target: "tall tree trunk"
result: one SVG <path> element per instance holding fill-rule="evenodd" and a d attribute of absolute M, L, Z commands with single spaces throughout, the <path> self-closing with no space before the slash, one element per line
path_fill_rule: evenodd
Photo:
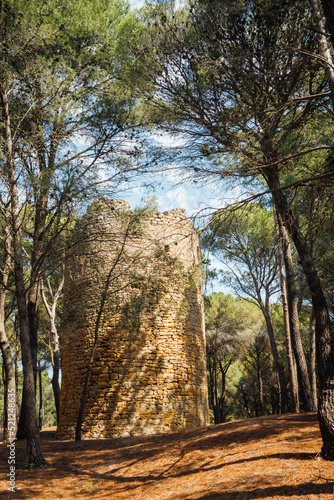
<path fill-rule="evenodd" d="M 258 372 L 257 377 L 258 375 L 259 397 L 259 409 L 260 416 L 263 416 L 264 414 L 264 406 L 263 387 L 263 379 L 261 366 L 258 363 Z"/>
<path fill-rule="evenodd" d="M 13 249 L 15 284 L 18 314 L 20 331 L 21 348 L 23 371 L 23 384 L 26 396 L 25 401 L 25 417 L 27 437 L 27 448 L 29 464 L 33 464 L 33 466 L 43 466 L 47 465 L 41 450 L 36 410 L 36 402 L 34 370 L 31 348 L 31 344 L 24 278 L 23 256 L 20 211 L 12 141 L 8 98 L 6 92 L 2 92 L 1 96 L 1 100 L 3 119 L 5 126 L 5 138 L 6 166 L 8 173 L 8 184 L 10 197 L 13 237 Z"/>
<path fill-rule="evenodd" d="M 50 320 L 50 326 L 51 344 L 50 348 L 52 368 L 53 368 L 52 385 L 56 410 L 57 420 L 57 425 L 59 420 L 60 387 L 59 383 L 60 367 L 60 341 L 56 325 L 56 309 L 57 303 L 62 291 L 64 282 L 64 273 L 55 295 L 53 294 L 50 282 L 47 280 L 49 290 L 52 301 L 51 306 L 49 305 L 44 292 L 43 283 L 41 281 L 41 291 L 42 299 Z"/>
<path fill-rule="evenodd" d="M 286 274 L 287 296 L 289 315 L 290 328 L 292 344 L 295 355 L 300 389 L 306 412 L 307 411 L 316 411 L 316 403 L 313 398 L 306 359 L 300 334 L 297 295 L 294 276 L 293 263 L 289 238 L 287 231 L 280 219 L 280 216 L 278 215 L 279 224 L 281 225 L 281 230 L 283 246 L 283 255 L 285 266 Z"/>
<path fill-rule="evenodd" d="M 38 369 L 37 368 L 38 339 L 38 325 L 39 321 L 38 314 L 39 299 L 39 295 L 38 291 L 40 287 L 38 282 L 34 282 L 31 278 L 28 296 L 27 308 L 29 325 L 30 337 L 31 353 L 34 372 L 35 384 L 36 385 Z"/>
<path fill-rule="evenodd" d="M 286 384 L 286 381 L 283 364 L 279 356 L 275 337 L 270 315 L 270 308 L 268 287 L 265 288 L 265 301 L 263 301 L 259 284 L 257 279 L 253 272 L 251 263 L 247 260 L 247 265 L 253 280 L 255 291 L 256 289 L 257 302 L 265 320 L 267 331 L 269 337 L 271 350 L 274 363 L 274 367 L 278 375 L 280 413 L 286 413 L 288 406 L 288 396 Z"/>
<path fill-rule="evenodd" d="M 214 414 L 215 424 L 217 424 L 221 423 L 220 418 L 220 410 L 219 397 L 218 376 L 218 370 L 217 361 L 215 358 L 214 363 Z"/>
<path fill-rule="evenodd" d="M 286 197 L 280 188 L 278 173 L 276 167 L 269 167 L 264 174 L 269 187 L 273 192 L 273 196 L 276 208 L 293 241 L 299 256 L 305 275 L 311 295 L 315 319 L 316 339 L 316 349 L 317 369 L 319 385 L 318 418 L 323 441 L 322 454 L 325 459 L 334 460 L 334 386 L 333 381 L 334 369 L 330 321 L 327 304 L 321 281 L 315 267 L 312 255 L 295 219 L 288 205 Z"/>
<path fill-rule="evenodd" d="M 17 428 L 18 430 L 19 420 L 19 413 L 20 415 L 19 408 L 20 410 L 19 401 L 19 396 L 18 392 L 19 382 L 19 363 L 20 349 L 19 342 L 20 344 L 19 338 L 19 334 L 17 326 L 16 318 L 14 319 L 15 339 L 15 376 L 16 398 L 16 412 Z"/>
<path fill-rule="evenodd" d="M 243 385 L 241 385 L 241 390 L 243 398 L 244 404 L 246 411 L 247 414 L 249 418 L 252 418 L 252 414 L 250 409 L 249 407 L 247 394 L 245 389 Z"/>
<path fill-rule="evenodd" d="M 27 305 L 31 345 L 35 379 L 36 384 L 37 370 L 37 353 L 38 349 L 37 345 L 38 337 L 39 311 L 41 280 L 41 266 L 44 255 L 44 239 L 47 209 L 49 181 L 47 177 L 47 171 L 45 165 L 44 155 L 40 152 L 39 157 L 39 162 L 41 174 L 40 184 L 42 185 L 35 189 L 35 210 L 33 238 L 31 257 L 31 269 L 30 282 Z"/>
<path fill-rule="evenodd" d="M 38 369 L 39 389 L 39 430 L 42 430 L 43 426 L 44 414 L 43 395 L 42 376 L 42 372 L 40 364 L 40 361 L 38 361 Z"/>
<path fill-rule="evenodd" d="M 329 28 L 333 29 L 332 21 L 333 19 L 333 6 L 328 5 L 330 2 L 323 1 L 323 6 L 326 17 L 326 19 L 325 18 L 320 11 L 318 1 L 316 0 L 309 0 L 313 13 L 314 18 L 320 33 L 319 34 L 319 51 L 322 61 L 325 65 L 325 70 L 331 93 L 332 106 L 334 110 L 334 75 L 333 62 L 331 53 L 332 49 L 329 39 L 325 34 L 326 30 L 326 20 Z M 332 42 L 334 39 L 333 34 L 332 36 Z"/>
<path fill-rule="evenodd" d="M 58 425 L 59 420 L 59 416 L 60 394 L 60 387 L 59 383 L 60 369 L 60 353 L 59 348 L 54 354 L 53 372 L 52 381 L 52 385 L 53 391 L 56 410 L 57 423 Z"/>
<path fill-rule="evenodd" d="M 213 403 L 214 399 L 213 392 L 213 368 L 211 362 L 210 357 L 208 357 L 208 362 L 209 380 L 209 401 L 211 404 L 212 410 L 213 408 Z"/>
<path fill-rule="evenodd" d="M 334 48 L 334 5 L 332 1 L 333 0 L 321 0 L 325 17 L 326 18 L 326 22 L 329 32 L 331 35 L 331 41 Z"/>
<path fill-rule="evenodd" d="M 224 366 L 220 361 L 219 365 L 221 373 L 222 379 L 222 390 L 220 402 L 220 420 L 221 422 L 225 422 L 226 418 L 225 411 L 225 407 L 226 387 L 226 378 L 227 372 L 232 363 L 232 360 L 229 360 Z"/>
<path fill-rule="evenodd" d="M 259 303 L 264 317 L 269 338 L 274 363 L 274 367 L 278 375 L 279 389 L 280 413 L 286 413 L 288 405 L 288 397 L 287 392 L 286 381 L 283 364 L 278 353 L 276 341 L 272 324 L 269 311 L 269 300 L 265 305 L 261 298 Z"/>
<path fill-rule="evenodd" d="M 310 368 L 310 376 L 311 388 L 314 402 L 317 410 L 317 391 L 316 368 L 316 340 L 315 321 L 313 309 L 312 310 L 310 321 L 310 360 L 309 364 Z"/>
<path fill-rule="evenodd" d="M 282 234 L 282 226 L 279 221 L 276 212 L 274 211 L 277 242 L 277 251 L 280 274 L 282 303 L 283 307 L 283 312 L 285 331 L 285 340 L 287 356 L 291 396 L 292 408 L 292 412 L 299 413 L 299 395 L 297 371 L 296 362 L 292 346 L 289 312 L 287 297 L 287 289 L 285 267 L 283 255 Z"/>
<path fill-rule="evenodd" d="M 5 304 L 8 279 L 10 270 L 11 258 L 11 239 L 9 221 L 6 220 L 4 234 L 4 257 L 2 273 L 2 279 L 0 285 L 0 344 L 3 361 L 4 377 L 4 423 L 3 427 L 4 431 L 3 442 L 12 442 L 16 436 L 17 426 L 16 389 L 14 365 L 10 344 L 5 329 Z"/>
<path fill-rule="evenodd" d="M 222 381 L 222 389 L 220 401 L 220 422 L 225 422 L 225 405 L 226 385 L 226 372 L 223 370 L 221 365 L 220 365 Z"/>

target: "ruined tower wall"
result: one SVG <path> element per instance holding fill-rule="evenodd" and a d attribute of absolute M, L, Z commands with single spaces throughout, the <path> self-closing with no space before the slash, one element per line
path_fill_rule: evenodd
<path fill-rule="evenodd" d="M 86 370 L 97 333 L 97 343 L 86 403 L 82 431 L 83 438 L 111 437 L 166 432 L 208 424 L 208 412 L 204 323 L 199 240 L 192 223 L 181 208 L 160 214 L 151 212 L 133 213 L 126 202 L 114 200 L 104 200 L 93 205 L 74 231 L 72 254 L 67 258 L 64 297 L 64 322 L 62 330 L 62 381 L 58 437 L 73 439 Z"/>

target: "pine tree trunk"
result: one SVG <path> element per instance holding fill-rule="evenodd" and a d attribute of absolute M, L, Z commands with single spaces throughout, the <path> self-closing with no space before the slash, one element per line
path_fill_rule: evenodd
<path fill-rule="evenodd" d="M 265 305 L 263 303 L 261 299 L 260 306 L 265 319 L 267 331 L 269 337 L 272 355 L 273 356 L 274 366 L 278 376 L 279 386 L 280 413 L 286 413 L 288 406 L 288 397 L 287 392 L 286 381 L 283 364 L 279 356 L 277 348 L 276 341 L 272 324 L 269 312 L 269 303 Z"/>
<path fill-rule="evenodd" d="M 333 0 L 321 0 L 326 20 L 327 27 L 331 35 L 331 40 L 333 48 L 334 46 L 334 5 L 332 1 Z"/>
<path fill-rule="evenodd" d="M 16 398 L 16 386 L 14 364 L 10 345 L 5 328 L 5 311 L 6 289 L 10 270 L 11 258 L 11 245 L 10 228 L 8 222 L 7 222 L 4 233 L 4 253 L 5 251 L 2 274 L 2 281 L 0 284 L 0 344 L 3 361 L 4 379 L 4 409 L 3 438 L 4 442 L 11 442 L 16 436 L 17 427 Z"/>
<path fill-rule="evenodd" d="M 36 411 L 36 400 L 34 370 L 30 345 L 30 335 L 25 293 L 23 268 L 20 245 L 20 240 L 14 233 L 14 249 L 15 271 L 16 293 L 20 330 L 21 348 L 23 369 L 25 396 L 25 404 L 24 408 L 27 443 L 28 458 L 29 464 L 33 464 L 34 467 L 44 466 L 48 465 L 43 456 L 40 444 L 38 425 Z"/>
<path fill-rule="evenodd" d="M 297 295 L 295 284 L 293 266 L 293 262 L 288 234 L 286 229 L 282 223 L 281 226 L 281 230 L 283 246 L 283 255 L 285 266 L 286 274 L 287 296 L 289 315 L 290 328 L 292 344 L 295 356 L 300 389 L 305 411 L 316 411 L 316 403 L 313 398 L 306 359 L 300 334 Z"/>
<path fill-rule="evenodd" d="M 35 210 L 33 238 L 31 257 L 31 269 L 30 282 L 27 305 L 29 325 L 32 357 L 34 369 L 35 383 L 36 385 L 37 371 L 37 356 L 38 348 L 37 341 L 38 337 L 39 315 L 40 294 L 41 284 L 41 265 L 43 261 L 44 249 L 44 239 L 46 219 L 48 194 L 49 180 L 45 180 L 46 167 L 43 159 L 39 164 L 40 170 L 40 186 L 37 192 L 35 202 Z M 42 154 L 38 156 L 43 158 Z"/>
<path fill-rule="evenodd" d="M 57 425 L 59 420 L 60 392 L 59 380 L 60 368 L 60 340 L 56 325 L 56 311 L 57 303 L 62 291 L 64 282 L 64 268 L 63 271 L 63 275 L 61 281 L 55 294 L 53 294 L 50 282 L 47 280 L 49 290 L 52 300 L 51 307 L 49 304 L 44 293 L 43 282 L 41 280 L 41 293 L 42 299 L 50 320 L 50 328 L 51 344 L 50 348 L 51 356 L 51 362 L 53 370 L 52 383 L 57 419 Z"/>
<path fill-rule="evenodd" d="M 38 363 L 38 368 L 39 388 L 39 430 L 42 430 L 43 426 L 44 407 L 43 404 L 43 395 L 42 376 L 42 371 L 40 365 L 40 360 Z"/>
<path fill-rule="evenodd" d="M 52 385 L 53 391 L 56 410 L 57 422 L 58 425 L 59 420 L 59 416 L 60 394 L 59 376 L 60 372 L 60 352 L 58 351 L 54 353 L 54 361 L 53 368 Z"/>
<path fill-rule="evenodd" d="M 322 454 L 325 459 L 334 460 L 334 386 L 332 378 L 334 374 L 333 364 L 333 354 L 331 346 L 331 331 L 330 320 L 326 300 L 321 281 L 317 273 L 314 263 L 312 255 L 295 219 L 289 208 L 285 194 L 281 190 L 277 171 L 275 167 L 269 167 L 265 173 L 265 177 L 269 187 L 273 192 L 273 196 L 276 208 L 296 247 L 311 295 L 315 319 L 316 341 L 316 349 L 317 369 L 319 385 L 318 418 L 323 441 Z"/>
<path fill-rule="evenodd" d="M 258 364 L 258 377 L 259 395 L 259 404 L 260 412 L 259 410 L 260 416 L 262 416 L 264 415 L 264 407 L 263 388 L 263 383 L 262 370 L 260 366 Z"/>
<path fill-rule="evenodd" d="M 33 276 L 31 276 L 30 287 L 29 289 L 27 306 L 29 326 L 31 351 L 34 372 L 35 384 L 36 386 L 37 376 L 38 370 L 37 370 L 38 336 L 38 326 L 39 320 L 38 316 L 39 296 L 38 291 L 39 287 L 38 283 L 32 282 Z"/>
<path fill-rule="evenodd" d="M 332 48 L 328 38 L 325 34 L 326 32 L 326 20 L 330 30 L 334 28 L 333 22 L 334 18 L 333 17 L 334 9 L 332 3 L 325 0 L 322 0 L 322 2 L 326 19 L 325 18 L 320 11 L 318 1 L 316 0 L 309 0 L 313 11 L 313 15 L 318 27 L 320 33 L 318 34 L 319 42 L 319 52 L 322 59 L 322 63 L 325 63 L 325 70 L 331 93 L 332 106 L 334 110 L 334 75 L 332 55 Z M 332 37 L 331 35 L 332 44 L 334 40 L 333 31 L 331 31 Z"/>
<path fill-rule="evenodd" d="M 29 463 L 36 467 L 47 465 L 42 453 L 40 445 L 39 434 L 36 411 L 36 403 L 34 369 L 31 348 L 31 344 L 24 278 L 23 253 L 22 244 L 20 210 L 19 205 L 17 182 L 14 161 L 13 147 L 11 135 L 9 107 L 7 94 L 3 92 L 1 95 L 1 102 L 3 117 L 5 124 L 5 143 L 6 159 L 8 175 L 8 184 L 11 202 L 11 218 L 13 234 L 13 246 L 14 266 L 15 286 L 20 332 L 22 364 L 23 366 L 23 384 L 25 392 L 25 420 L 27 436 L 27 443 L 28 459 Z"/>
<path fill-rule="evenodd" d="M 313 399 L 315 404 L 317 410 L 317 391 L 316 368 L 316 341 L 315 324 L 315 320 L 313 310 L 312 310 L 310 321 L 310 377 L 311 387 Z"/>
<path fill-rule="evenodd" d="M 208 357 L 208 362 L 209 380 L 209 385 L 209 403 L 211 403 L 211 407 L 213 410 L 213 403 L 214 399 L 213 390 L 213 370 L 211 362 L 210 357 Z"/>
<path fill-rule="evenodd" d="M 285 340 L 287 357 L 291 396 L 292 410 L 295 413 L 299 413 L 299 393 L 297 371 L 296 362 L 292 346 L 289 313 L 287 298 L 287 290 L 285 268 L 283 256 L 281 225 L 276 213 L 274 213 L 275 217 L 275 221 L 277 241 L 277 250 L 280 274 L 282 303 L 285 331 Z"/>
<path fill-rule="evenodd" d="M 214 416 L 215 424 L 217 424 L 221 423 L 220 420 L 220 407 L 219 400 L 218 379 L 218 368 L 216 358 L 214 361 L 214 412 Z"/>

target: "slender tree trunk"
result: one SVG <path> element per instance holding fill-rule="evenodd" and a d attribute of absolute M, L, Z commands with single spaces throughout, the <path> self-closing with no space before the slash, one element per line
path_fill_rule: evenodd
<path fill-rule="evenodd" d="M 260 415 L 263 416 L 264 414 L 264 407 L 263 388 L 263 383 L 262 370 L 260 365 L 258 365 L 258 374 L 259 394 L 259 401 Z"/>
<path fill-rule="evenodd" d="M 38 289 L 39 291 L 39 283 L 34 283 L 31 279 L 28 297 L 27 309 L 28 315 L 29 327 L 30 335 L 31 353 L 34 372 L 35 384 L 36 386 L 37 375 L 38 371 L 37 367 L 38 339 L 38 326 L 39 320 L 38 316 L 39 296 Z"/>
<path fill-rule="evenodd" d="M 38 368 L 39 388 L 39 430 L 42 430 L 43 426 L 44 409 L 43 400 L 43 396 L 42 377 L 42 372 L 40 364 L 40 360 L 38 363 Z"/>
<path fill-rule="evenodd" d="M 209 379 L 209 400 L 211 404 L 212 410 L 214 406 L 213 405 L 214 398 L 213 393 L 213 370 L 210 358 L 208 355 L 208 361 Z"/>
<path fill-rule="evenodd" d="M 330 87 L 332 106 L 334 110 L 334 75 L 333 62 L 331 53 L 332 49 L 329 39 L 325 34 L 326 30 L 326 20 L 327 18 L 327 23 L 330 29 L 333 29 L 332 21 L 333 19 L 333 5 L 329 6 L 330 2 L 326 1 L 322 1 L 326 19 L 325 18 L 320 11 L 318 1 L 316 0 L 309 0 L 311 7 L 313 11 L 313 15 L 319 30 L 319 52 L 323 63 L 325 63 L 325 68 L 326 76 Z M 332 35 L 332 41 L 334 38 Z"/>
<path fill-rule="evenodd" d="M 252 416 L 252 414 L 249 407 L 247 394 L 244 387 L 241 384 L 241 389 L 243 397 L 245 409 L 248 416 L 250 419 Z"/>
<path fill-rule="evenodd" d="M 220 408 L 219 399 L 218 378 L 218 370 L 217 361 L 215 358 L 214 363 L 214 414 L 215 424 L 217 424 L 221 423 L 220 420 Z"/>
<path fill-rule="evenodd" d="M 222 391 L 220 407 L 220 420 L 221 422 L 225 422 L 226 418 L 225 413 L 225 407 L 226 387 L 226 378 L 227 372 L 232 363 L 231 359 L 228 363 L 223 366 L 222 362 L 219 365 L 222 376 Z"/>
<path fill-rule="evenodd" d="M 269 303 L 265 305 L 261 298 L 260 305 L 261 309 L 264 317 L 269 338 L 274 364 L 275 369 L 278 375 L 279 385 L 280 412 L 281 413 L 286 413 L 288 405 L 288 398 L 287 391 L 286 382 L 283 364 L 279 356 L 277 348 L 276 341 L 272 324 L 269 312 Z"/>
<path fill-rule="evenodd" d="M 30 282 L 27 305 L 29 324 L 33 364 L 34 368 L 35 382 L 36 384 L 37 370 L 37 356 L 38 348 L 37 343 L 38 337 L 39 315 L 40 294 L 41 284 L 41 266 L 44 255 L 44 239 L 47 209 L 48 193 L 49 180 L 47 176 L 47 171 L 45 165 L 45 160 L 42 153 L 38 157 L 42 159 L 39 161 L 41 173 L 40 187 L 36 189 L 35 202 L 34 233 L 31 256 L 31 269 Z"/>
<path fill-rule="evenodd" d="M 330 335 L 330 325 L 326 301 L 323 293 L 316 293 L 317 280 L 310 276 L 310 288 L 313 293 L 312 298 L 315 321 L 317 370 L 318 374 L 319 388 L 318 413 L 319 423 L 323 441 L 322 453 L 323 457 L 330 460 L 334 460 L 334 375 L 333 342 L 331 350 Z M 326 63 L 326 74 L 331 91 L 332 107 L 334 111 L 334 76 L 333 61 L 331 51 L 328 45 L 326 36 L 321 36 L 320 45 L 320 53 Z M 334 6 L 332 0 L 322 0 L 322 4 L 326 20 L 327 26 L 331 35 L 332 50 L 334 46 Z M 316 19 L 321 31 L 325 31 L 325 26 L 321 15 Z M 315 12 L 318 6 L 315 3 Z M 325 359 L 320 359 L 323 355 Z"/>
<path fill-rule="evenodd" d="M 314 402 L 317 410 L 317 391 L 316 368 L 316 340 L 315 321 L 313 309 L 312 310 L 310 321 L 310 376 L 311 388 Z"/>
<path fill-rule="evenodd" d="M 280 274 L 281 288 L 285 333 L 285 340 L 287 356 L 290 387 L 292 407 L 292 411 L 295 413 L 299 413 L 299 399 L 298 382 L 296 362 L 292 346 L 289 312 L 287 298 L 287 289 L 285 269 L 282 244 L 282 227 L 278 219 L 276 212 L 274 212 L 275 217 L 275 221 L 277 241 L 277 250 Z"/>
<path fill-rule="evenodd" d="M 293 262 L 288 234 L 286 229 L 280 220 L 280 216 L 278 216 L 279 222 L 281 226 L 281 230 L 283 246 L 283 254 L 286 273 L 287 295 L 291 336 L 293 349 L 295 354 L 300 389 L 306 411 L 316 411 L 316 403 L 313 398 L 306 359 L 300 334 L 298 309 L 297 296 L 294 277 L 293 266 Z"/>
<path fill-rule="evenodd" d="M 326 22 L 329 32 L 331 35 L 331 41 L 334 48 L 334 6 L 332 0 L 321 0 L 326 20 Z"/>
<path fill-rule="evenodd" d="M 14 326 L 16 339 L 15 348 L 15 376 L 16 398 L 16 418 L 17 428 L 18 430 L 19 420 L 20 411 L 19 398 L 18 390 L 19 384 L 19 357 L 20 353 L 19 342 L 19 333 L 17 328 L 16 319 L 14 321 Z"/>
<path fill-rule="evenodd" d="M 127 240 L 129 235 L 132 222 L 130 221 L 125 231 L 121 247 L 115 260 L 109 271 L 108 275 L 106 279 L 103 291 L 102 291 L 100 304 L 96 319 L 94 331 L 94 340 L 88 364 L 81 398 L 79 408 L 76 426 L 75 439 L 76 441 L 81 440 L 81 432 L 84 414 L 85 403 L 87 398 L 89 382 L 93 365 L 95 358 L 95 353 L 98 346 L 100 325 L 104 310 L 109 288 L 113 273 L 117 266 L 124 252 Z"/>
<path fill-rule="evenodd" d="M 222 369 L 222 365 L 221 367 L 222 385 L 222 389 L 220 401 L 220 422 L 225 422 L 225 404 L 226 384 L 226 372 Z"/>
<path fill-rule="evenodd" d="M 312 256 L 307 244 L 299 228 L 298 224 L 289 208 L 285 194 L 281 190 L 277 171 L 275 167 L 269 167 L 265 173 L 265 177 L 269 187 L 273 192 L 273 196 L 276 208 L 293 241 L 299 256 L 305 275 L 311 295 L 315 319 L 316 339 L 316 349 L 317 369 L 319 385 L 318 418 L 323 441 L 322 454 L 325 459 L 334 460 L 334 383 L 333 385 L 334 369 L 330 321 L 327 304 L 321 281 L 316 270 Z"/>
<path fill-rule="evenodd" d="M 43 288 L 43 282 L 41 282 L 41 291 L 42 299 L 50 320 L 50 326 L 51 344 L 50 348 L 52 368 L 53 368 L 52 385 L 55 403 L 57 419 L 57 425 L 59 420 L 60 389 L 59 381 L 60 369 L 60 341 L 56 325 L 56 311 L 57 303 L 62 291 L 64 282 L 64 274 L 55 294 L 53 294 L 49 280 L 47 282 L 52 301 L 51 308 L 48 303 Z"/>
<path fill-rule="evenodd" d="M 59 417 L 60 393 L 59 377 L 60 373 L 60 352 L 58 349 L 57 352 L 54 352 L 53 374 L 52 379 L 52 385 L 54 397 L 55 405 L 56 409 L 57 423 L 58 425 Z"/>
<path fill-rule="evenodd" d="M 279 356 L 275 337 L 270 316 L 269 292 L 267 286 L 265 289 L 265 301 L 263 301 L 259 284 L 257 279 L 253 272 L 251 263 L 248 260 L 247 266 L 251 274 L 256 292 L 257 302 L 264 317 L 270 342 L 270 345 L 274 363 L 274 367 L 278 375 L 280 413 L 286 413 L 288 406 L 288 396 L 286 384 L 286 381 L 283 364 Z"/>
<path fill-rule="evenodd" d="M 5 137 L 6 165 L 8 173 L 8 184 L 10 196 L 13 237 L 14 272 L 18 314 L 20 331 L 21 349 L 24 381 L 23 381 L 26 398 L 25 399 L 25 417 L 27 437 L 27 448 L 29 464 L 33 464 L 33 466 L 43 466 L 47 465 L 42 453 L 40 442 L 36 411 L 36 402 L 34 370 L 31 348 L 31 344 L 24 278 L 23 256 L 20 213 L 17 184 L 12 145 L 11 130 L 8 99 L 6 92 L 2 92 L 1 99 L 3 118 L 5 125 Z"/>
<path fill-rule="evenodd" d="M 2 275 L 2 280 L 0 284 L 0 344 L 3 361 L 4 379 L 4 423 L 3 427 L 4 431 L 3 442 L 12 442 L 16 436 L 17 427 L 16 390 L 14 363 L 10 345 L 5 328 L 5 311 L 6 289 L 10 270 L 11 258 L 11 239 L 9 222 L 7 220 L 4 235 L 4 257 Z"/>

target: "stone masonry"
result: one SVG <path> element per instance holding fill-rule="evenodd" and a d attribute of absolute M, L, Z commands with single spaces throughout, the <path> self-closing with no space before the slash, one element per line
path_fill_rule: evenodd
<path fill-rule="evenodd" d="M 95 348 L 82 428 L 82 438 L 114 437 L 169 432 L 208 424 L 208 411 L 205 344 L 200 248 L 198 235 L 183 209 L 175 209 L 162 214 L 151 211 L 131 211 L 128 203 L 120 200 L 102 200 L 93 204 L 73 231 L 73 245 L 66 262 L 62 340 L 62 380 L 58 437 L 64 439 L 73 439 L 86 372 L 94 344 Z"/>

